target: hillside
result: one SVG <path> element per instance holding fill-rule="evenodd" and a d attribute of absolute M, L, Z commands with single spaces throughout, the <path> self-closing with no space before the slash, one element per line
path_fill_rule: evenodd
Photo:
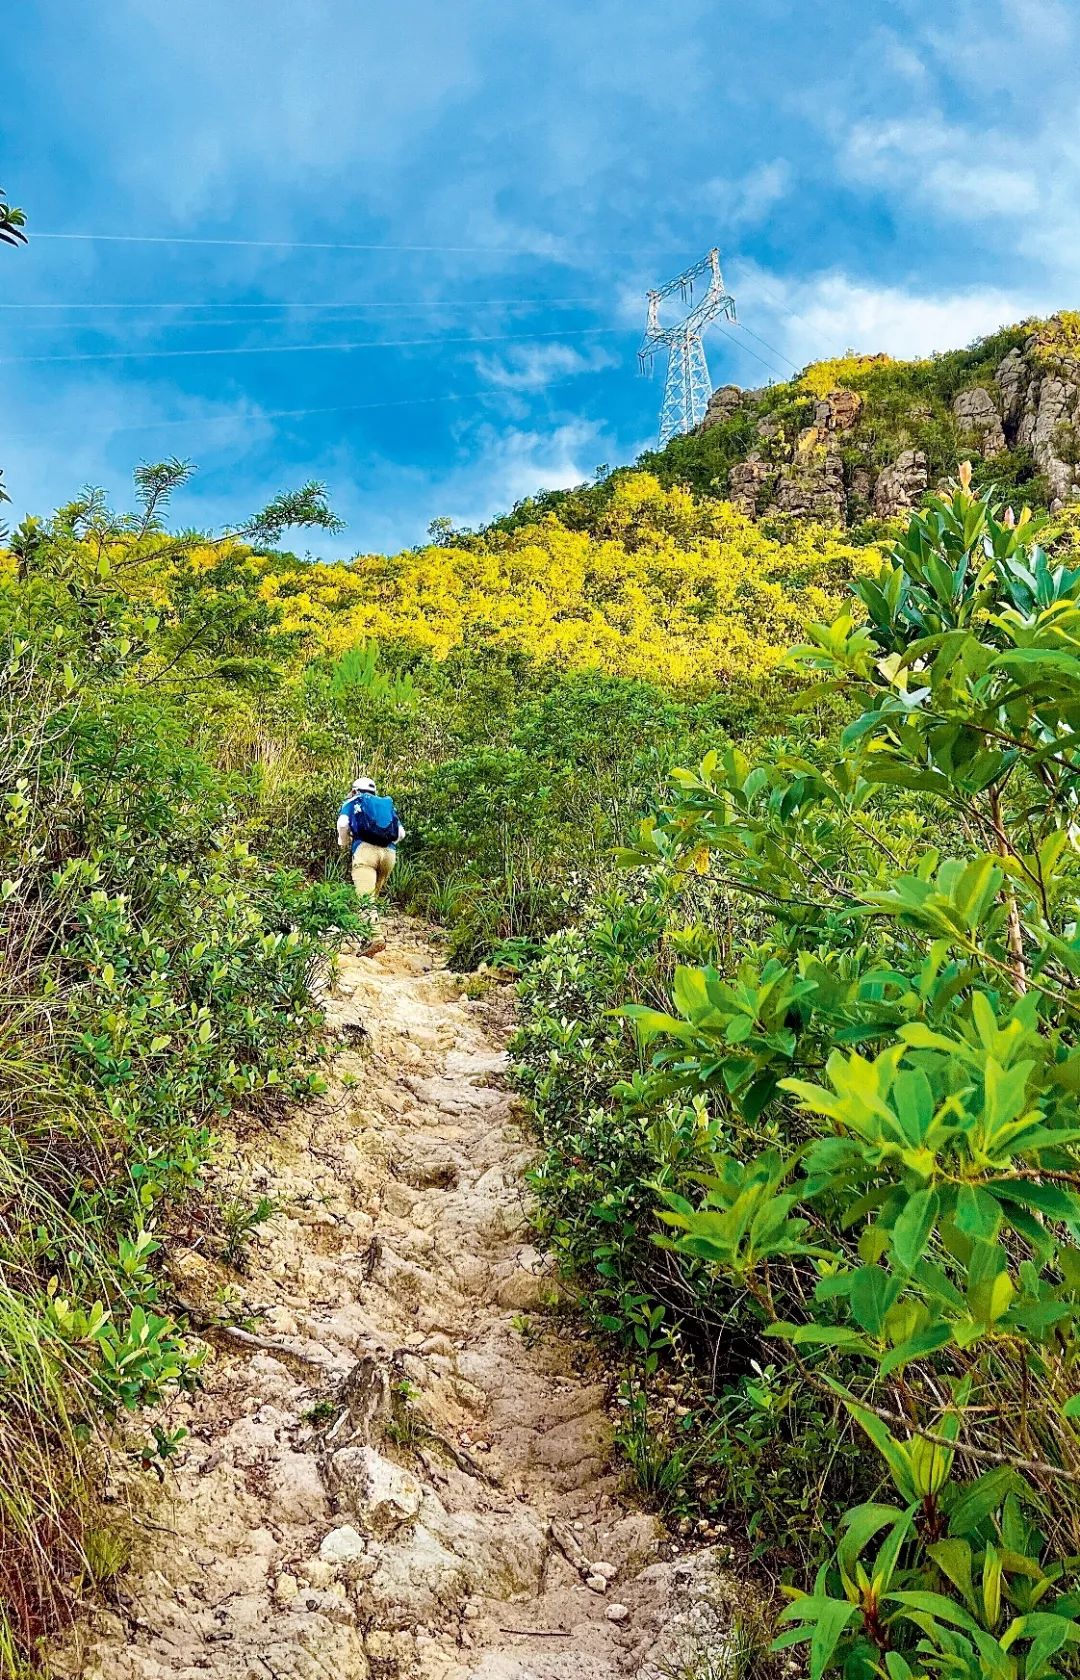
<path fill-rule="evenodd" d="M 1068 318 L 925 364 L 830 363 L 763 394 L 718 394 L 712 425 L 641 466 L 412 550 L 326 565 L 279 549 L 285 529 L 339 530 L 320 484 L 309 484 L 225 535 L 168 529 L 168 503 L 190 472 L 177 461 L 137 469 L 135 512 L 117 515 L 96 492 L 18 527 L 0 561 L 0 886 L 5 1212 L 0 1224 L 0 1435 L 12 1470 L 0 1500 L 0 1676 L 24 1680 L 44 1638 L 104 1593 L 125 1610 L 106 1650 L 160 1642 L 124 1595 L 128 1556 L 146 1541 L 103 1495 L 109 1451 L 175 1487 L 199 1487 L 222 1346 L 296 1360 L 296 1293 L 247 1284 L 288 1227 L 296 1281 L 330 1252 L 311 1163 L 288 1182 L 266 1170 L 277 1139 L 310 1137 L 328 1071 L 357 1099 L 343 1144 L 366 1183 L 377 1022 L 401 1003 L 395 953 L 371 978 L 364 1019 L 325 1004 L 341 945 L 371 928 L 336 851 L 333 819 L 360 766 L 397 797 L 407 829 L 390 896 L 424 921 L 422 968 L 438 953 L 438 996 L 494 1005 L 530 1130 L 532 1163 L 478 1182 L 494 1233 L 512 1212 L 561 1278 L 572 1320 L 496 1300 L 499 1344 L 515 1349 L 483 1427 L 501 1429 L 535 1343 L 595 1339 L 615 1376 L 584 1396 L 612 1401 L 616 1451 L 676 1550 L 729 1532 L 736 1566 L 790 1592 L 781 1643 L 806 1641 L 821 1624 L 852 1680 L 876 1676 L 879 1581 L 903 1581 L 889 1634 L 900 1680 L 957 1666 L 914 1667 L 923 1633 L 949 1655 L 977 1612 L 990 1639 L 1006 1599 L 1016 1613 L 1006 1640 L 1080 1643 L 1080 1605 L 1065 1592 L 1080 1544 L 1076 1090 L 1080 587 L 1068 501 L 1052 521 L 977 485 L 977 475 L 1033 463 L 1042 502 L 1067 490 L 1077 385 Z M 389 1254 L 359 1206 L 319 1337 L 345 1327 L 326 1391 L 281 1377 L 292 1410 L 242 1418 L 230 1473 L 252 1533 L 301 1529 L 307 1594 L 284 1551 L 248 1545 L 244 1597 L 224 1613 L 238 1662 L 272 1617 L 274 1640 L 368 1637 L 361 1574 L 431 1554 L 416 1498 L 389 1513 L 344 1479 L 321 1431 L 350 1420 L 354 1379 L 390 1397 L 383 1481 L 463 1492 L 446 1544 L 472 1532 L 473 1429 L 449 1439 L 420 1403 L 430 1290 L 417 1259 Z M 424 1032 L 456 1079 L 470 1017 L 458 1004 L 438 1026 L 412 1019 L 392 1047 L 383 1113 L 409 1115 L 442 1087 Z M 877 495 L 901 442 L 944 470 L 977 411 L 987 452 L 904 522 Z M 437 1255 L 457 1183 L 393 1143 L 388 1213 L 419 1211 L 416 1255 Z M 461 1592 L 436 1600 L 423 1624 L 396 1589 L 370 1652 L 372 1674 L 399 1634 L 465 1651 Z M 817 492 L 800 519 L 793 498 L 831 463 L 832 475 L 867 473 L 879 516 L 846 533 Z M 497 1635 L 572 1638 L 582 1585 L 572 1581 L 556 1627 L 498 1622 Z M 403 1290 L 388 1349 L 367 1309 L 383 1274 Z M 771 499 L 740 509 L 729 493 L 768 453 Z M 970 1659 L 970 1680 L 1043 1680 L 1049 1671 Z M 626 1565 L 626 1618 L 651 1611 L 639 1562 Z M 724 495 L 689 472 L 728 459 Z M 192 1624 L 180 1585 L 160 1624 Z M 190 1673 L 165 1640 L 159 1676 Z M 608 1616 L 589 1599 L 588 1619 L 608 1649 Z M 556 1476 L 533 1488 L 542 1529 Z M 475 1147 L 503 1149 L 482 1114 Z M 455 1580 L 488 1580 L 479 1552 Z"/>
<path fill-rule="evenodd" d="M 1080 314 L 1064 311 L 1046 321 L 1029 321 L 977 340 L 970 347 L 911 362 L 866 353 L 812 364 L 795 379 L 754 391 L 726 385 L 714 391 L 705 420 L 697 431 L 643 455 L 637 464 L 666 486 L 687 485 L 697 496 L 726 497 L 747 515 L 771 520 L 793 518 L 866 529 L 906 511 L 968 459 L 973 462 L 975 486 L 993 484 L 1019 502 L 1054 510 L 1080 497 Z M 590 529 L 620 476 L 618 469 L 596 485 L 530 498 L 508 517 L 511 524 L 550 510 L 571 526 Z"/>

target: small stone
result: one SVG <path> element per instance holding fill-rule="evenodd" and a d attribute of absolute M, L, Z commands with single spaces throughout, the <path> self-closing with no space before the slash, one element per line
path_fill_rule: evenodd
<path fill-rule="evenodd" d="M 607 1607 L 606 1614 L 607 1619 L 614 1623 L 622 1623 L 629 1619 L 631 1612 L 629 1607 L 621 1603 L 613 1603 Z"/>
<path fill-rule="evenodd" d="M 601 1578 L 607 1583 L 611 1583 L 616 1577 L 618 1573 L 617 1565 L 609 1562 L 599 1560 L 594 1562 L 591 1567 L 592 1574 Z"/>
<path fill-rule="evenodd" d="M 471 1620 L 478 1618 L 480 1613 L 479 1608 L 476 1604 L 469 1602 L 464 1605 L 462 1611 L 462 1615 L 464 1619 Z"/>
<path fill-rule="evenodd" d="M 299 1582 L 293 1574 L 283 1573 L 277 1577 L 273 1589 L 273 1597 L 279 1605 L 286 1606 L 296 1597 L 299 1591 Z"/>
<path fill-rule="evenodd" d="M 365 1555 L 366 1542 L 352 1525 L 342 1525 L 326 1535 L 320 1545 L 319 1554 L 322 1561 L 333 1565 L 348 1564 Z"/>
<path fill-rule="evenodd" d="M 606 1592 L 609 1584 L 608 1580 L 605 1576 L 594 1571 L 586 1577 L 586 1586 L 595 1592 L 600 1593 Z"/>

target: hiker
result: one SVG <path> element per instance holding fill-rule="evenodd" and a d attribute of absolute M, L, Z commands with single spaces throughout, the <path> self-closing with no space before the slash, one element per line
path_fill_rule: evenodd
<path fill-rule="evenodd" d="M 381 892 L 396 862 L 396 846 L 406 835 L 392 798 L 377 793 L 375 780 L 369 776 L 360 776 L 353 782 L 351 792 L 343 804 L 337 820 L 338 843 L 342 851 L 351 850 L 351 876 L 356 891 L 361 900 L 372 899 Z M 385 941 L 376 938 L 367 946 L 364 954 L 372 955 L 385 948 Z"/>

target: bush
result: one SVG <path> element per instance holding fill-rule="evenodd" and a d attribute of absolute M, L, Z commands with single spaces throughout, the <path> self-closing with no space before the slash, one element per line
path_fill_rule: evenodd
<path fill-rule="evenodd" d="M 318 1024 L 309 986 L 332 929 L 355 921 L 354 907 L 291 876 L 270 873 L 242 838 L 232 783 L 194 745 L 206 707 L 276 645 L 274 617 L 245 610 L 231 561 L 211 570 L 204 594 L 173 590 L 172 572 L 187 565 L 193 539 L 166 539 L 155 518 L 163 482 L 146 470 L 142 515 L 117 522 L 96 497 L 15 535 L 19 565 L 0 574 L 0 964 L 3 980 L 0 1008 L 0 1173 L 5 1181 L 0 1235 L 0 1439 L 8 1469 L 0 1499 L 0 1673 L 16 1675 L 39 1634 L 65 1614 L 73 1587 L 93 1578 L 105 1539 L 85 1450 L 101 1424 L 195 1382 L 200 1362 L 161 1298 L 154 1263 L 163 1216 L 170 1203 L 197 1183 L 214 1147 L 213 1128 L 237 1106 L 269 1118 L 284 1098 L 318 1088 Z M 159 1435 L 147 1452 L 168 1452 L 173 1442 Z"/>
<path fill-rule="evenodd" d="M 1080 712 L 1080 573 L 1046 557 L 1026 517 L 1017 523 L 971 493 L 967 468 L 958 489 L 918 514 L 879 575 L 856 585 L 865 617 L 814 626 L 800 661 L 865 704 L 828 766 L 750 765 L 731 754 L 682 777 L 681 800 L 641 852 L 704 866 L 725 890 L 769 905 L 775 925 L 733 984 L 710 966 L 677 970 L 670 1013 L 632 1004 L 626 1012 L 658 1048 L 653 1071 L 666 1100 L 682 1092 L 735 1126 L 737 1148 L 705 1146 L 695 1187 L 665 1187 L 668 1251 L 705 1265 L 755 1309 L 764 1336 L 786 1350 L 810 1389 L 839 1401 L 879 1455 L 883 1492 L 846 1513 L 834 1557 L 785 1613 L 781 1647 L 809 1640 L 811 1675 L 843 1662 L 846 1674 L 1011 1676 L 1026 1680 L 1068 1668 L 1080 1639 L 1080 1606 L 1069 1585 L 1080 1529 L 1076 1316 L 1080 1306 L 1080 1168 L 1075 1121 L 1078 868 L 1072 838 Z"/>

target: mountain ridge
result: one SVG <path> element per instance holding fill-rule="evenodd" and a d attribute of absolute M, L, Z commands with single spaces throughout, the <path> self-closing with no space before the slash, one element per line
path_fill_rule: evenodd
<path fill-rule="evenodd" d="M 713 391 L 703 423 L 660 449 L 645 451 L 632 466 L 599 471 L 595 483 L 529 496 L 487 528 L 509 529 L 551 512 L 569 527 L 590 528 L 621 477 L 634 469 L 651 472 L 665 488 L 684 485 L 697 495 L 729 500 L 744 513 L 765 520 L 799 519 L 876 534 L 876 528 L 916 505 L 924 493 L 948 481 L 963 460 L 972 460 L 975 488 L 992 483 L 1018 502 L 1054 512 L 1080 497 L 1080 312 L 1063 310 L 1045 320 L 1031 319 L 982 336 L 965 348 L 907 361 L 882 354 L 854 354 L 810 364 L 791 379 L 751 390 L 727 383 Z"/>

